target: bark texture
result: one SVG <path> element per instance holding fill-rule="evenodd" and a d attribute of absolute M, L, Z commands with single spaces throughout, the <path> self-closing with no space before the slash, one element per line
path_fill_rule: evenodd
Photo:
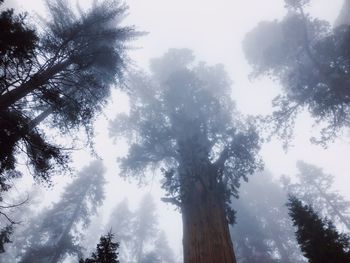
<path fill-rule="evenodd" d="M 205 189 L 201 183 L 197 181 L 194 186 L 186 201 L 182 205 L 183 229 L 183 233 L 184 263 L 236 263 L 233 247 L 229 232 L 228 223 L 226 219 L 223 202 L 221 202 L 215 190 Z"/>

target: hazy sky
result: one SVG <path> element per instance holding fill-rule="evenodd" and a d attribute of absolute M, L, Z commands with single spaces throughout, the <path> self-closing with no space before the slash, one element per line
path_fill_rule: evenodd
<path fill-rule="evenodd" d="M 132 45 L 135 49 L 130 53 L 135 65 L 141 68 L 147 69 L 149 58 L 160 56 L 170 48 L 192 48 L 197 58 L 210 64 L 223 63 L 233 81 L 232 95 L 237 104 L 238 109 L 244 113 L 251 114 L 265 114 L 270 112 L 272 99 L 279 91 L 280 87 L 265 78 L 251 82 L 247 79 L 251 69 L 246 63 L 242 50 L 241 42 L 246 32 L 256 26 L 258 21 L 280 19 L 285 13 L 283 0 L 210 0 L 130 0 L 125 2 L 130 6 L 129 16 L 124 23 L 136 25 L 139 30 L 149 32 L 149 34 L 135 41 Z M 263 146 L 262 153 L 266 166 L 276 177 L 282 174 L 292 175 L 296 172 L 295 163 L 298 159 L 320 166 L 326 171 L 336 175 L 336 187 L 350 198 L 349 188 L 350 182 L 350 164 L 349 160 L 350 142 L 348 135 L 340 138 L 326 150 L 319 146 L 311 145 L 308 140 L 315 129 L 307 115 L 301 117 L 296 130 L 296 138 L 293 146 L 287 154 L 282 150 L 281 143 L 275 140 Z M 158 199 L 161 195 L 156 177 L 153 183 L 139 190 L 133 184 L 129 184 L 119 179 L 116 158 L 126 152 L 126 145 L 122 142 L 114 144 L 108 139 L 107 118 L 112 119 L 118 112 L 127 110 L 127 97 L 117 92 L 113 95 L 113 103 L 109 105 L 105 111 L 105 115 L 99 122 L 97 133 L 97 152 L 103 158 L 108 169 L 107 177 L 110 182 L 107 191 L 107 199 L 104 213 L 106 218 L 110 209 L 126 195 L 134 206 L 143 192 L 152 192 Z M 181 218 L 177 212 L 173 212 L 173 208 L 158 202 L 160 214 L 160 224 L 167 232 L 172 246 L 180 250 L 181 244 Z M 332 23 L 339 11 L 343 0 L 312 0 L 312 7 L 309 11 L 315 16 L 328 20 Z M 42 0 L 19 0 L 15 3 L 28 11 L 33 10 L 42 13 Z M 91 158 L 88 153 L 82 151 L 76 154 L 76 167 L 81 167 Z M 60 189 L 66 181 L 59 178 L 56 189 Z M 53 199 L 57 197 L 59 190 L 49 192 L 49 196 Z M 82 6 L 86 6 L 88 1 L 80 1 Z"/>

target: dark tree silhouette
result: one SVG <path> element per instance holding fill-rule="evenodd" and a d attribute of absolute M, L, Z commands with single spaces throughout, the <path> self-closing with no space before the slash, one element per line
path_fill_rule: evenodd
<path fill-rule="evenodd" d="M 7 243 L 11 243 L 12 242 L 10 238 L 10 237 L 13 232 L 13 224 L 9 224 L 11 225 L 8 225 L 2 229 L 0 231 L 0 253 L 4 253 L 5 251 L 4 245 Z"/>
<path fill-rule="evenodd" d="M 342 25 L 333 29 L 327 22 L 312 17 L 304 12 L 303 5 L 310 1 L 298 1 L 286 1 L 288 12 L 284 19 L 280 21 L 262 22 L 246 36 L 243 44 L 247 60 L 254 68 L 253 76 L 267 75 L 280 82 L 283 87 L 283 94 L 276 97 L 273 102 L 275 110 L 272 116 L 266 122 L 272 124 L 273 131 L 287 143 L 292 136 L 296 117 L 301 110 L 307 110 L 322 129 L 320 138 L 312 138 L 313 142 L 325 144 L 336 137 L 343 129 L 349 127 L 350 115 L 350 95 L 349 91 L 350 77 L 350 55 L 349 51 L 350 25 Z"/>
<path fill-rule="evenodd" d="M 120 83 L 127 62 L 126 53 L 126 42 L 137 35 L 132 27 L 120 26 L 121 21 L 126 15 L 127 7 L 119 1 L 104 1 L 94 4 L 90 10 L 86 12 L 80 11 L 78 16 L 74 13 L 66 0 L 46 0 L 49 13 L 49 21 L 44 21 L 38 39 L 32 29 L 26 27 L 23 20 L 14 16 L 9 12 L 5 13 L 2 20 L 9 20 L 15 26 L 20 28 L 16 31 L 11 30 L 11 24 L 7 26 L 10 35 L 1 47 L 2 57 L 0 91 L 0 124 L 2 128 L 0 132 L 0 174 L 16 169 L 16 156 L 23 151 L 28 158 L 28 162 L 35 170 L 34 176 L 38 179 L 49 181 L 50 171 L 58 164 L 63 165 L 68 162 L 66 152 L 62 152 L 60 147 L 47 142 L 43 131 L 37 126 L 45 120 L 52 127 L 58 128 L 63 134 L 69 132 L 72 137 L 75 131 L 82 127 L 86 130 L 89 139 L 92 134 L 92 122 L 105 104 L 110 92 L 111 86 Z"/>
<path fill-rule="evenodd" d="M 119 243 L 115 242 L 113 242 L 113 238 L 114 236 L 110 231 L 107 235 L 100 237 L 100 241 L 97 245 L 96 250 L 97 251 L 92 253 L 91 258 L 88 258 L 84 260 L 82 259 L 78 262 L 81 263 L 119 263 L 118 257 L 118 253 L 117 251 L 119 247 Z"/>
<path fill-rule="evenodd" d="M 167 192 L 168 196 L 162 200 L 178 205 L 181 209 L 183 221 L 183 234 L 184 262 L 236 262 L 229 233 L 228 223 L 233 221 L 233 214 L 229 204 L 231 196 L 236 196 L 241 179 L 261 167 L 261 162 L 257 155 L 260 140 L 253 126 L 243 122 L 242 117 L 234 109 L 234 105 L 230 97 L 230 82 L 222 66 L 208 66 L 203 63 L 193 66 L 194 58 L 190 50 L 169 50 L 162 58 L 152 60 L 152 75 L 136 74 L 130 80 L 131 111 L 129 115 L 121 116 L 111 125 L 111 135 L 129 135 L 131 146 L 128 156 L 121 160 L 122 174 L 136 177 L 143 182 L 145 173 L 150 168 L 160 167 L 164 176 L 163 187 Z"/>
<path fill-rule="evenodd" d="M 289 213 L 293 221 L 293 225 L 297 227 L 296 236 L 302 251 L 310 263 L 323 263 L 330 262 L 339 263 L 350 262 L 349 241 L 349 237 L 343 234 L 339 234 L 331 221 L 327 220 L 322 220 L 312 208 L 311 206 L 303 205 L 302 202 L 295 197 L 291 196 L 287 205 L 290 211 Z"/>
<path fill-rule="evenodd" d="M 334 181 L 334 176 L 324 173 L 322 169 L 313 165 L 298 160 L 297 167 L 300 172 L 296 175 L 299 181 L 295 183 L 291 183 L 291 180 L 285 176 L 283 178 L 283 183 L 285 188 L 288 192 L 302 201 L 311 205 L 315 211 L 323 217 L 327 217 L 333 222 L 346 227 L 349 232 L 350 230 L 350 202 L 348 201 L 336 191 L 331 188 Z"/>
<path fill-rule="evenodd" d="M 101 206 L 104 198 L 104 179 L 103 175 L 104 171 L 104 167 L 100 161 L 95 161 L 81 171 L 79 177 L 69 185 L 65 189 L 59 202 L 55 203 L 52 208 L 45 211 L 36 218 L 30 227 L 27 239 L 27 243 L 23 249 L 25 252 L 21 258 L 20 262 L 25 263 L 37 262 L 56 263 L 64 258 L 68 254 L 80 256 L 81 254 L 80 239 L 82 235 L 81 230 L 79 226 L 87 227 L 90 222 L 90 217 L 97 212 L 97 208 Z"/>

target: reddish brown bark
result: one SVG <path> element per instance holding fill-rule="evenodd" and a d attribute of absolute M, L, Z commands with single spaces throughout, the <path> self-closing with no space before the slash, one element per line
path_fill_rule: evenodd
<path fill-rule="evenodd" d="M 216 191 L 204 189 L 200 183 L 197 183 L 191 190 L 189 197 L 182 205 L 183 229 L 183 239 L 184 263 L 235 263 L 236 261 L 230 236 L 229 231 L 228 223 L 226 219 L 223 203 L 219 199 Z"/>

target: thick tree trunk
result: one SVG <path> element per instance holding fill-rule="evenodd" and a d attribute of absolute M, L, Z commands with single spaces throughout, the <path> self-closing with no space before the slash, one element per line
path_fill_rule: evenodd
<path fill-rule="evenodd" d="M 204 189 L 201 184 L 197 182 L 182 205 L 183 229 L 183 239 L 184 263 L 235 263 L 236 261 L 229 232 L 228 223 L 226 219 L 223 202 L 219 200 L 217 193 L 215 191 Z"/>

